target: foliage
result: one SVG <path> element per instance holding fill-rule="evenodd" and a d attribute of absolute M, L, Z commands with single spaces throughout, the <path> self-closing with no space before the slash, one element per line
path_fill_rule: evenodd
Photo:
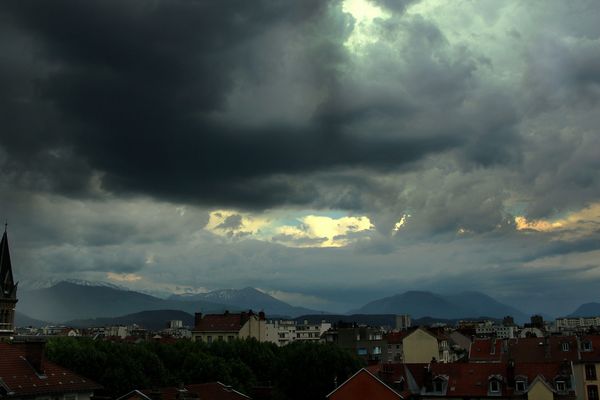
<path fill-rule="evenodd" d="M 261 343 L 253 339 L 208 344 L 183 340 L 170 344 L 147 342 L 135 344 L 96 340 L 85 338 L 61 338 L 50 339 L 45 350 L 47 358 L 105 386 L 105 395 L 118 397 L 134 389 L 142 389 L 197 383 L 218 381 L 228 384 L 241 391 L 250 394 L 256 385 L 272 384 L 278 399 L 323 398 L 333 389 L 335 380 L 341 383 L 362 366 L 362 362 L 352 354 L 332 344 L 325 344 L 297 342 L 280 348 L 271 343 Z"/>

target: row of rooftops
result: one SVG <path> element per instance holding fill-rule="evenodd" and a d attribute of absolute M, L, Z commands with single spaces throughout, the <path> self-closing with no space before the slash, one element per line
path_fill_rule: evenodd
<path fill-rule="evenodd" d="M 548 336 L 541 338 L 490 339 L 475 339 L 470 346 L 469 357 L 470 362 L 505 362 L 512 360 L 519 362 L 542 362 L 549 361 L 558 362 L 562 361 L 579 362 L 600 362 L 600 336 L 592 335 L 580 336 Z"/>
<path fill-rule="evenodd" d="M 571 366 L 568 362 L 548 362 L 544 363 L 494 363 L 476 364 L 472 363 L 386 364 L 375 365 L 362 369 L 326 397 L 333 400 L 360 399 L 356 392 L 376 394 L 379 399 L 438 397 L 453 398 L 523 398 L 530 388 L 539 383 L 546 387 L 553 395 L 555 399 L 572 399 L 576 397 L 572 378 L 573 374 Z"/>

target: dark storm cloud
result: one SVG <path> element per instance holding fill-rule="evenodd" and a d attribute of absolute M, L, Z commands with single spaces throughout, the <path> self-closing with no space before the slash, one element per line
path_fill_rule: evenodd
<path fill-rule="evenodd" d="M 179 201 L 257 208 L 287 204 L 313 204 L 321 183 L 294 179 L 297 175 L 350 167 L 393 171 L 428 154 L 465 145 L 468 158 L 485 165 L 507 159 L 505 147 L 514 139 L 510 130 L 511 115 L 503 128 L 493 121 L 476 121 L 466 124 L 462 118 L 450 117 L 454 102 L 465 96 L 465 85 L 475 67 L 470 61 L 445 60 L 438 54 L 447 44 L 435 26 L 417 19 L 409 27 L 415 42 L 410 69 L 389 81 L 407 84 L 412 99 L 364 85 L 352 77 L 341 78 L 340 68 L 348 62 L 344 44 L 353 20 L 339 11 L 339 4 L 318 1 L 295 3 L 271 1 L 218 3 L 198 1 L 140 2 L 102 1 L 92 2 L 60 1 L 51 3 L 21 2 L 3 3 L 3 16 L 13 37 L 27 44 L 24 57 L 30 71 L 18 72 L 18 62 L 3 76 L 22 75 L 3 99 L 9 122 L 1 143 L 8 155 L 5 167 L 11 180 L 26 186 L 78 196 L 90 191 L 90 177 L 98 173 L 103 189 L 122 194 L 146 193 L 157 197 Z M 304 85 L 317 87 L 324 94 L 302 123 L 284 122 L 250 126 L 214 117 L 227 110 L 227 98 L 242 82 L 260 84 L 269 81 L 274 57 L 287 50 L 301 54 Z M 417 127 L 422 114 L 434 112 L 429 118 L 445 118 L 443 126 Z M 293 100 L 296 93 L 284 86 L 285 97 L 272 99 L 273 105 Z M 378 119 L 392 118 L 396 121 L 404 115 L 405 124 L 380 125 Z M 297 38 L 291 44 L 276 41 L 281 31 Z M 447 113 L 433 111 L 432 106 L 451 105 Z"/>

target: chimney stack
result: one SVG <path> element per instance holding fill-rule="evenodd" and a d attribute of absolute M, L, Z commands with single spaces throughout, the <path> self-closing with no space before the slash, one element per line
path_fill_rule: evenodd
<path fill-rule="evenodd" d="M 202 318 L 202 314 L 201 312 L 197 312 L 196 314 L 195 312 L 194 322 L 194 326 L 197 327 L 200 325 Z"/>

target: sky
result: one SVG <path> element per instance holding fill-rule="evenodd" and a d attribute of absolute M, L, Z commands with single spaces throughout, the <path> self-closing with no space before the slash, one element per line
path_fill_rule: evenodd
<path fill-rule="evenodd" d="M 372 300 L 412 289 L 445 293 L 476 289 L 527 312 L 566 315 L 583 303 L 600 300 L 600 3 L 594 0 L 453 0 L 302 0 L 210 1 L 190 0 L 69 0 L 41 1 L 0 1 L 0 217 L 7 219 L 14 274 L 24 285 L 72 278 L 108 282 L 142 291 L 181 293 L 253 286 L 295 305 L 336 312 L 346 311 Z"/>

